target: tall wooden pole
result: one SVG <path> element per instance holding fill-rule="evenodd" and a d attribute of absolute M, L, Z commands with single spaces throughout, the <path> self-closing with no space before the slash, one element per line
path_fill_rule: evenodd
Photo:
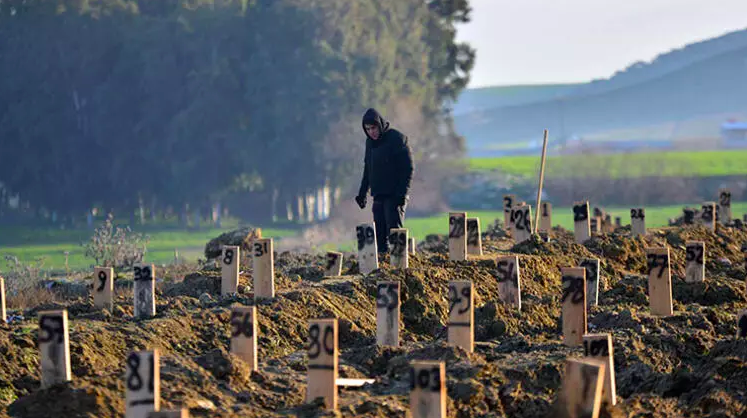
<path fill-rule="evenodd" d="M 543 147 L 542 150 L 541 163 L 539 179 L 539 183 L 537 195 L 537 206 L 535 214 L 535 220 L 533 229 L 533 233 L 537 232 L 539 223 L 540 215 L 541 196 L 543 185 L 545 164 L 548 139 L 548 130 L 545 128 L 544 133 Z"/>

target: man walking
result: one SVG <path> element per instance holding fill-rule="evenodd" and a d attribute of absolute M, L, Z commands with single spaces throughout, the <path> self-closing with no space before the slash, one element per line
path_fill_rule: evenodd
<path fill-rule="evenodd" d="M 361 209 L 366 207 L 366 197 L 369 187 L 373 198 L 373 205 L 372 209 L 376 232 L 377 249 L 380 254 L 388 252 L 388 244 L 387 240 L 390 228 L 403 228 L 406 207 L 414 169 L 411 152 L 406 135 L 390 127 L 389 123 L 376 109 L 370 108 L 364 114 L 362 124 L 367 137 L 365 146 L 364 169 L 361 184 L 358 195 L 355 199 Z"/>

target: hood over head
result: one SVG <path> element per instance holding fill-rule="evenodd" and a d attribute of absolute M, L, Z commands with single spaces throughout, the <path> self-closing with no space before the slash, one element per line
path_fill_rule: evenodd
<path fill-rule="evenodd" d="M 369 108 L 365 113 L 363 117 L 362 124 L 363 130 L 368 138 L 368 134 L 365 130 L 365 124 L 373 125 L 377 125 L 379 127 L 380 135 L 383 135 L 389 128 L 389 123 L 377 110 L 373 108 Z"/>

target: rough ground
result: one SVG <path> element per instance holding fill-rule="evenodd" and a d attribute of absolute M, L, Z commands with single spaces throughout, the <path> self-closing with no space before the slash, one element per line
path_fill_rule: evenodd
<path fill-rule="evenodd" d="M 184 405 L 197 417 L 337 416 L 314 405 L 304 405 L 306 362 L 304 346 L 308 318 L 336 316 L 340 321 L 340 377 L 369 377 L 377 380 L 372 386 L 341 390 L 339 415 L 347 417 L 404 417 L 408 408 L 408 361 L 419 359 L 444 360 L 447 368 L 448 417 L 550 417 L 567 356 L 582 356 L 582 349 L 563 346 L 560 331 L 560 267 L 577 265 L 581 258 L 594 256 L 601 259 L 600 304 L 589 311 L 589 331 L 613 333 L 618 406 L 603 408 L 602 417 L 747 417 L 747 340 L 735 341 L 737 312 L 747 307 L 742 243 L 747 242 L 746 229 L 719 229 L 715 234 L 698 227 L 654 229 L 646 240 L 628 238 L 628 228 L 593 239 L 584 246 L 573 243 L 572 233 L 556 228 L 549 243 L 534 241 L 515 246 L 496 227 L 483 234 L 484 258 L 460 263 L 447 261 L 445 237 L 431 236 L 421 243 L 406 272 L 394 271 L 384 267 L 365 277 L 358 274 L 355 256 L 346 254 L 342 277 L 322 278 L 323 256 L 285 253 L 276 254 L 276 299 L 258 305 L 260 372 L 251 374 L 242 362 L 229 355 L 229 307 L 235 303 L 253 305 L 250 268 L 242 275 L 242 295 L 230 298 L 219 297 L 219 270 L 205 269 L 175 280 L 165 279 L 159 283 L 157 318 L 134 322 L 129 280 L 121 278 L 114 312 L 96 311 L 85 291 L 67 291 L 58 303 L 10 313 L 27 318 L 0 327 L 0 413 L 16 417 L 111 417 L 124 415 L 124 359 L 131 350 L 161 349 L 162 408 Z M 66 306 L 71 317 L 70 332 L 73 382 L 39 391 L 36 311 Z M 448 280 L 472 279 L 476 287 L 476 349 L 472 354 L 445 345 Z M 645 246 L 671 245 L 675 316 L 659 319 L 649 314 L 645 268 Z M 382 349 L 375 345 L 375 282 L 383 279 L 401 281 L 403 342 L 399 349 Z M 498 301 L 492 258 L 503 253 L 519 254 L 522 274 L 522 312 L 513 311 Z M 685 240 L 704 239 L 707 251 L 707 278 L 703 284 L 684 284 Z M 170 276 L 159 269 L 157 278 Z"/>

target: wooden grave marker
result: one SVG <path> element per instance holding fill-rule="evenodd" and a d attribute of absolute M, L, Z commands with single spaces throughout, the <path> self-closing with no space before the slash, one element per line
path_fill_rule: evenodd
<path fill-rule="evenodd" d="M 615 224 L 615 228 L 621 227 L 622 226 L 622 222 L 621 217 L 616 217 L 614 218 Z"/>
<path fill-rule="evenodd" d="M 630 208 L 631 224 L 631 234 L 633 237 L 638 236 L 646 236 L 645 212 L 645 208 Z"/>
<path fill-rule="evenodd" d="M 158 348 L 153 350 L 132 352 L 128 355 L 126 362 L 125 384 L 126 388 L 126 418 L 147 418 L 150 413 L 159 411 L 160 407 L 160 360 Z"/>
<path fill-rule="evenodd" d="M 716 212 L 716 206 L 715 202 L 705 202 L 701 208 L 700 219 L 700 223 L 708 229 L 715 230 Z"/>
<path fill-rule="evenodd" d="M 600 261 L 599 259 L 591 258 L 581 259 L 579 267 L 584 268 L 585 272 L 586 290 L 586 303 L 587 309 L 593 306 L 597 306 L 598 304 L 599 283 Z"/>
<path fill-rule="evenodd" d="M 601 225 L 601 217 L 597 216 L 593 216 L 590 220 L 589 224 L 592 235 L 601 233 L 602 232 Z"/>
<path fill-rule="evenodd" d="M 686 225 L 691 225 L 695 224 L 696 218 L 696 210 L 692 208 L 683 208 L 683 224 Z"/>
<path fill-rule="evenodd" d="M 515 204 L 517 200 L 516 195 L 509 194 L 503 196 L 504 223 L 505 230 L 508 232 L 511 232 L 511 210 Z"/>
<path fill-rule="evenodd" d="M 414 238 L 413 237 L 409 237 L 408 240 L 408 251 L 410 255 L 411 255 L 415 254 L 416 250 L 416 243 Z"/>
<path fill-rule="evenodd" d="M 95 307 L 101 309 L 107 309 L 111 311 L 113 308 L 113 285 L 114 269 L 110 267 L 97 267 L 94 269 L 93 288 L 93 299 Z"/>
<path fill-rule="evenodd" d="M 731 200 L 731 191 L 728 189 L 719 189 L 719 220 L 721 224 L 726 225 L 732 221 Z"/>
<path fill-rule="evenodd" d="M 600 412 L 606 367 L 604 361 L 594 358 L 567 358 L 566 363 L 566 368 L 563 380 L 561 394 L 562 404 L 565 410 L 567 418 L 598 418 Z"/>
<path fill-rule="evenodd" d="M 581 345 L 583 335 L 587 333 L 586 289 L 585 276 L 585 269 L 581 267 L 561 267 L 563 293 L 561 301 L 562 305 L 562 324 L 564 344 L 571 347 Z"/>
<path fill-rule="evenodd" d="M 737 319 L 737 333 L 736 338 L 739 339 L 747 338 L 747 308 L 739 311 Z"/>
<path fill-rule="evenodd" d="M 574 231 L 575 241 L 580 244 L 581 244 L 588 240 L 591 236 L 590 226 L 589 205 L 588 200 L 583 202 L 576 202 L 573 207 L 574 223 Z"/>
<path fill-rule="evenodd" d="M 689 283 L 702 282 L 705 278 L 705 242 L 699 241 L 686 241 L 686 262 L 685 281 Z"/>
<path fill-rule="evenodd" d="M 673 314 L 672 295 L 670 264 L 670 256 L 668 247 L 662 248 L 647 248 L 648 284 L 651 314 L 661 316 L 669 316 Z"/>
<path fill-rule="evenodd" d="M 614 353 L 611 334 L 607 333 L 600 333 L 598 334 L 587 334 L 583 336 L 584 356 L 589 357 L 597 358 L 606 364 L 603 390 L 603 398 L 613 407 L 616 403 L 616 387 L 614 367 Z"/>
<path fill-rule="evenodd" d="M 336 410 L 338 405 L 338 392 L 337 387 L 338 365 L 338 324 L 337 319 L 311 319 L 309 323 L 308 346 L 308 369 L 306 402 L 309 403 L 320 397 L 324 398 L 326 409 Z"/>
<path fill-rule="evenodd" d="M 356 225 L 356 235 L 358 252 L 359 272 L 364 275 L 366 275 L 375 270 L 378 269 L 378 258 L 376 238 L 376 228 L 375 223 Z"/>
<path fill-rule="evenodd" d="M 479 218 L 471 217 L 467 219 L 466 223 L 467 231 L 467 255 L 482 255 L 482 246 L 480 230 L 480 225 Z"/>
<path fill-rule="evenodd" d="M 449 215 L 449 259 L 453 261 L 462 261 L 466 260 L 467 249 L 466 246 L 466 212 L 451 212 Z"/>
<path fill-rule="evenodd" d="M 745 279 L 747 282 L 747 243 L 743 243 L 741 247 L 741 251 L 743 255 L 743 262 L 745 270 Z"/>
<path fill-rule="evenodd" d="M 516 243 L 520 243 L 530 239 L 532 234 L 531 206 L 524 204 L 513 207 L 511 213 L 511 219 L 513 227 L 512 233 Z"/>
<path fill-rule="evenodd" d="M 273 238 L 261 238 L 254 240 L 253 247 L 253 266 L 254 272 L 253 276 L 254 294 L 255 300 L 259 298 L 275 298 L 274 275 L 274 261 Z"/>
<path fill-rule="evenodd" d="M 391 228 L 388 236 L 390 255 L 390 262 L 392 267 L 401 269 L 405 269 L 409 266 L 407 246 L 408 238 L 408 230 L 403 228 Z"/>
<path fill-rule="evenodd" d="M 7 322 L 6 307 L 5 287 L 4 278 L 0 276 L 0 321 L 5 322 Z"/>
<path fill-rule="evenodd" d="M 155 316 L 156 312 L 155 293 L 155 281 L 154 274 L 155 270 L 153 264 L 140 264 L 133 267 L 134 275 L 134 318 L 147 318 Z"/>
<path fill-rule="evenodd" d="M 552 228 L 552 204 L 548 202 L 542 202 L 541 207 L 541 211 L 539 227 L 539 231 L 546 232 L 550 232 Z"/>
<path fill-rule="evenodd" d="M 448 344 L 463 348 L 469 352 L 473 352 L 474 338 L 474 295 L 472 281 L 449 281 L 449 287 L 448 300 L 449 304 L 448 317 Z"/>
<path fill-rule="evenodd" d="M 149 412 L 148 418 L 189 418 L 189 410 L 186 408 L 175 410 L 166 410 L 154 412 Z"/>
<path fill-rule="evenodd" d="M 231 327 L 230 352 L 240 358 L 248 364 L 250 370 L 254 371 L 258 371 L 257 352 L 258 347 L 257 340 L 258 328 L 257 323 L 256 306 L 234 306 L 231 311 L 230 322 Z"/>
<path fill-rule="evenodd" d="M 342 272 L 343 253 L 330 251 L 326 253 L 325 276 L 329 277 L 336 276 L 340 276 Z"/>
<path fill-rule="evenodd" d="M 410 374 L 410 413 L 413 418 L 446 418 L 446 384 L 445 367 L 444 362 L 430 361 L 417 361 L 411 363 Z"/>
<path fill-rule="evenodd" d="M 240 261 L 240 246 L 223 246 L 221 258 L 221 294 L 224 295 L 238 293 Z"/>
<path fill-rule="evenodd" d="M 393 281 L 377 282 L 376 313 L 377 329 L 376 334 L 377 340 L 377 344 L 381 346 L 399 346 L 399 329 L 400 307 L 400 283 Z"/>
<path fill-rule="evenodd" d="M 497 278 L 498 282 L 499 297 L 502 302 L 516 307 L 521 311 L 520 268 L 518 256 L 514 255 L 512 256 L 502 256 L 497 258 L 496 263 Z"/>
<path fill-rule="evenodd" d="M 41 382 L 41 388 L 45 389 L 54 385 L 70 381 L 72 377 L 70 359 L 68 315 L 67 310 L 54 310 L 38 312 L 39 324 L 38 344 L 40 356 Z"/>

